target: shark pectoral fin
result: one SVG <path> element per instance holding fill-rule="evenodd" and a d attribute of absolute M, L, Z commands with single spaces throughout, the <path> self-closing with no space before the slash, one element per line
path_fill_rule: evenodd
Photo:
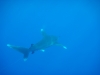
<path fill-rule="evenodd" d="M 24 56 L 24 61 L 28 61 L 27 60 L 29 53 L 25 53 Z"/>
<path fill-rule="evenodd" d="M 45 52 L 45 50 L 43 49 L 40 51 Z"/>
<path fill-rule="evenodd" d="M 65 49 L 67 49 L 67 47 L 61 44 L 58 43 L 55 45 L 60 46 L 61 46 Z"/>

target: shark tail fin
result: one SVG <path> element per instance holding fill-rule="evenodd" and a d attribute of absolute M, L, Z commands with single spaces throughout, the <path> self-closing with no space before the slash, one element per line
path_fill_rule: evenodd
<path fill-rule="evenodd" d="M 29 55 L 29 49 L 17 46 L 12 46 L 14 45 L 7 44 L 8 47 L 14 49 L 19 52 L 23 54 L 24 54 L 24 61 L 26 61 Z"/>
<path fill-rule="evenodd" d="M 27 59 L 29 55 L 29 53 L 24 53 L 24 61 L 27 61 Z"/>

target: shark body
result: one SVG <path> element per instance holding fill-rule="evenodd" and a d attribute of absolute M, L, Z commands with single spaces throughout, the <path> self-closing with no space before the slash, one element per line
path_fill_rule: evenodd
<path fill-rule="evenodd" d="M 43 34 L 43 39 L 37 43 L 36 44 L 32 44 L 30 48 L 32 50 L 30 51 L 42 50 L 51 46 L 57 44 L 57 37 L 52 35 L 48 35 L 43 31 L 45 30 L 41 30 L 42 36 Z"/>
<path fill-rule="evenodd" d="M 17 46 L 12 46 L 14 45 L 7 44 L 7 46 L 18 51 L 23 54 L 24 54 L 24 61 L 26 61 L 28 57 L 30 52 L 33 54 L 34 52 L 40 50 L 44 52 L 46 50 L 43 50 L 53 45 L 56 45 L 61 46 L 65 49 L 68 49 L 66 47 L 61 44 L 59 44 L 57 40 L 58 38 L 55 36 L 51 35 L 47 35 L 43 29 L 41 29 L 41 32 L 43 36 L 43 39 L 39 41 L 39 42 L 35 44 L 31 44 L 30 48 L 26 48 Z"/>

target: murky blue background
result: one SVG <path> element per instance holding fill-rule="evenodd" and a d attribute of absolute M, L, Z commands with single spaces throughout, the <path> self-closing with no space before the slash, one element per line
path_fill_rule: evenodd
<path fill-rule="evenodd" d="M 96 0 L 88 1 L 73 1 L 75 0 L 67 1 L 41 1 L 37 0 L 39 1 L 1 1 L 0 4 L 0 12 L 1 16 L 0 29 L 0 46 L 1 44 L 0 51 L 0 75 L 100 75 L 100 1 Z M 52 34 L 58 37 L 58 41 L 62 44 L 66 46 L 67 46 L 68 49 L 66 50 L 61 47 L 57 46 L 53 46 L 49 48 L 45 49 L 45 52 L 38 51 L 33 54 L 30 54 L 27 61 L 25 63 L 23 60 L 23 55 L 15 50 L 11 49 L 6 46 L 8 44 L 29 48 L 32 43 L 34 44 L 38 42 L 38 41 L 42 39 L 42 36 L 40 30 L 43 27 L 48 34 Z"/>

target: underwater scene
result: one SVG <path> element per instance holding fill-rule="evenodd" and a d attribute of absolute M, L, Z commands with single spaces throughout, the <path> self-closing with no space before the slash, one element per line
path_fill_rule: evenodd
<path fill-rule="evenodd" d="M 67 1 L 61 0 L 58 1 L 54 0 L 48 1 L 44 0 L 40 0 L 34 1 L 35 0 L 23 1 L 24 0 L 16 1 L 10 0 L 6 1 L 0 1 L 0 46 L 0 75 L 100 75 L 100 1 L 98 0 L 91 0 L 93 1 L 87 0 L 82 0 L 78 1 L 74 0 L 65 0 Z"/>

